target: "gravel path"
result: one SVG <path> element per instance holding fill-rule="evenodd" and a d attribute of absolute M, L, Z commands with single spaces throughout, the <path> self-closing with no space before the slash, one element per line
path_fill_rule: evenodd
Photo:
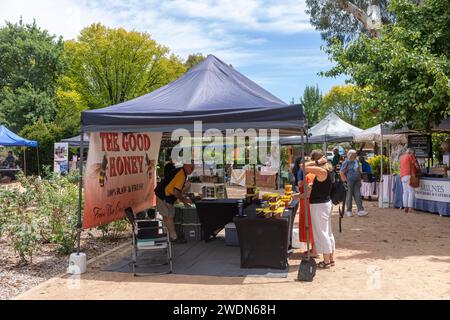
<path fill-rule="evenodd" d="M 14 251 L 8 239 L 4 238 L 0 238 L 0 300 L 10 299 L 59 274 L 64 273 L 68 265 L 68 256 L 59 254 L 57 245 L 49 244 L 41 244 L 33 257 L 33 262 L 29 264 L 24 264 L 20 262 L 20 258 Z M 116 238 L 105 237 L 97 230 L 90 230 L 89 233 L 83 231 L 81 241 L 81 250 L 87 254 L 87 258 L 91 259 L 130 240 L 130 236 L 126 233 Z"/>

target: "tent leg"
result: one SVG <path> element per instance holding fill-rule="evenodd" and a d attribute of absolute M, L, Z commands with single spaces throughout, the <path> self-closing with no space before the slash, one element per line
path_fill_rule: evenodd
<path fill-rule="evenodd" d="M 84 151 L 84 133 L 85 132 L 81 131 L 80 148 L 80 167 L 79 174 L 80 172 L 79 183 L 79 190 L 78 209 L 78 213 L 77 234 L 77 255 L 81 254 L 80 253 L 80 241 L 82 226 L 82 220 L 81 222 L 82 214 L 82 199 L 83 177 L 83 173 Z"/>
<path fill-rule="evenodd" d="M 383 134 L 381 134 L 380 149 L 381 160 L 380 161 L 380 176 L 379 201 L 379 208 L 384 208 L 384 203 L 383 184 L 383 180 L 384 182 L 383 175 Z"/>
<path fill-rule="evenodd" d="M 24 174 L 26 177 L 26 149 L 25 147 L 23 152 L 24 156 Z"/>
<path fill-rule="evenodd" d="M 306 164 L 305 155 L 306 155 L 305 150 L 304 135 L 307 135 L 306 130 L 303 129 L 301 135 L 301 154 L 303 174 L 303 187 L 304 193 L 303 191 L 304 201 L 304 212 L 303 212 L 305 216 L 305 227 L 307 243 L 307 250 L 308 262 L 310 259 L 310 248 L 309 237 L 310 233 L 309 230 L 310 226 L 309 225 L 309 220 L 308 216 L 307 209 L 308 206 L 306 204 L 308 203 L 307 198 L 307 186 L 306 175 L 307 175 L 306 171 L 306 167 L 305 162 Z"/>
<path fill-rule="evenodd" d="M 40 167 L 39 152 L 39 148 L 37 147 L 37 163 L 38 169 L 37 167 L 38 171 L 38 175 L 40 178 Z"/>

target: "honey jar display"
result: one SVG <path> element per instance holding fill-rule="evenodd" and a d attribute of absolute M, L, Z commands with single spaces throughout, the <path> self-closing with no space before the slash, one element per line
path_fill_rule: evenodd
<path fill-rule="evenodd" d="M 249 195 L 255 195 L 256 193 L 256 186 L 247 185 L 246 188 L 246 194 Z"/>

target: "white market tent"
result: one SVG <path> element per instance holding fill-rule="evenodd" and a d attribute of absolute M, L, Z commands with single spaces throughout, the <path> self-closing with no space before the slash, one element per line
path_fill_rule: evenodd
<path fill-rule="evenodd" d="M 323 119 L 309 130 L 310 136 L 308 140 L 309 143 L 335 143 L 348 141 L 352 141 L 355 135 L 363 131 L 363 130 L 352 125 L 343 120 L 334 113 L 331 113 Z M 291 137 L 280 138 L 280 143 L 283 145 L 297 145 L 301 144 L 301 136 L 289 136 Z"/>
<path fill-rule="evenodd" d="M 356 142 L 376 142 L 380 143 L 381 147 L 381 156 L 383 156 L 383 145 L 385 141 L 389 142 L 391 144 L 407 144 L 407 138 L 406 134 L 394 133 L 393 127 L 393 123 L 383 123 L 385 124 L 380 124 L 362 131 L 359 133 L 355 134 L 353 141 Z M 383 183 L 384 185 L 383 176 L 383 161 L 381 161 L 380 176 L 379 207 L 381 208 L 384 206 L 383 201 Z M 392 169 L 392 164 L 390 161 L 390 172 Z M 390 155 L 388 155 L 390 160 L 391 161 Z"/>
<path fill-rule="evenodd" d="M 380 124 L 370 128 L 364 130 L 356 134 L 355 135 L 353 141 L 356 142 L 373 142 L 388 141 L 391 143 L 407 143 L 407 136 L 404 134 L 392 133 L 392 123 L 387 123 L 385 124 Z"/>

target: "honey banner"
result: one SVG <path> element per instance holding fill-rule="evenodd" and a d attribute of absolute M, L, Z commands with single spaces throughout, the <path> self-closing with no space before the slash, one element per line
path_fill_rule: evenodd
<path fill-rule="evenodd" d="M 156 186 L 156 169 L 160 146 L 162 133 L 138 133 L 102 132 L 100 133 L 91 133 L 89 137 L 89 150 L 85 178 L 85 198 L 83 218 L 83 228 L 90 228 L 102 225 L 124 217 L 125 215 L 124 209 L 128 207 L 132 208 L 134 212 L 139 212 L 155 205 L 156 199 L 153 191 Z"/>

